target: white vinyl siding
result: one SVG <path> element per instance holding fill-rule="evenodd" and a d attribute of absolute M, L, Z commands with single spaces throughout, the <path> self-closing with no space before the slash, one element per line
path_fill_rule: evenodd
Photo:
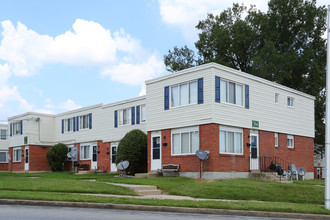
<path fill-rule="evenodd" d="M 12 134 L 15 135 L 20 135 L 21 133 L 21 122 L 14 122 L 12 125 Z"/>
<path fill-rule="evenodd" d="M 81 116 L 79 118 L 79 124 L 80 130 L 87 129 L 89 128 L 89 114 Z"/>
<path fill-rule="evenodd" d="M 87 160 L 91 159 L 91 152 L 90 154 L 91 149 L 90 145 L 82 145 L 80 148 L 80 159 L 83 160 Z"/>
<path fill-rule="evenodd" d="M 290 148 L 294 148 L 294 136 L 292 135 L 287 135 L 287 147 Z"/>
<path fill-rule="evenodd" d="M 171 86 L 171 107 L 186 106 L 184 105 L 193 104 L 197 104 L 197 81 L 192 81 L 194 82 L 190 82 L 184 83 L 179 85 Z"/>
<path fill-rule="evenodd" d="M 8 153 L 5 151 L 0 151 L 0 163 L 7 163 L 8 162 L 7 155 Z"/>
<path fill-rule="evenodd" d="M 1 129 L 0 132 L 0 140 L 7 140 L 7 130 L 5 130 Z"/>
<path fill-rule="evenodd" d="M 278 133 L 276 133 L 274 134 L 275 142 L 275 147 L 278 147 Z"/>
<path fill-rule="evenodd" d="M 220 94 L 221 102 L 223 103 L 227 103 L 234 104 L 239 106 L 243 106 L 243 85 L 229 81 L 221 79 L 220 82 Z"/>
<path fill-rule="evenodd" d="M 194 128 L 190 129 L 188 128 L 184 128 L 186 129 L 178 130 L 172 130 L 172 145 L 171 143 L 172 149 L 172 155 L 193 154 L 199 149 L 199 135 L 198 128 Z"/>
<path fill-rule="evenodd" d="M 130 125 L 131 123 L 131 108 L 125 108 L 127 109 L 122 109 L 118 111 L 119 113 L 119 125 L 121 126 L 126 125 Z"/>
<path fill-rule="evenodd" d="M 239 155 L 243 154 L 243 130 L 238 128 L 233 128 L 224 126 L 220 126 L 220 153 L 223 154 L 239 154 Z"/>
<path fill-rule="evenodd" d="M 64 122 L 64 132 L 72 132 L 73 130 L 73 125 L 74 127 L 73 122 L 73 118 L 68 118 L 70 119 L 65 119 Z"/>
<path fill-rule="evenodd" d="M 13 162 L 21 162 L 21 148 L 14 148 L 13 151 Z"/>

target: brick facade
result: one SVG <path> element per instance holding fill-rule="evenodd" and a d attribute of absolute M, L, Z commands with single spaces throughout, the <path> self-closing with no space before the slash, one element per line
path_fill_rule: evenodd
<path fill-rule="evenodd" d="M 243 155 L 223 154 L 219 154 L 219 124 L 207 124 L 199 126 L 199 143 L 200 149 L 207 150 L 209 151 L 209 158 L 204 164 L 204 172 L 250 172 L 250 148 L 247 143 L 249 143 L 250 129 L 243 128 Z M 259 131 L 259 155 L 271 157 L 276 156 L 290 163 L 294 163 L 298 167 L 304 167 L 307 172 L 313 172 L 313 138 L 294 136 L 294 149 L 287 148 L 287 134 L 279 134 L 279 146 L 275 148 L 275 140 L 273 132 Z M 195 154 L 189 155 L 171 155 L 171 129 L 161 130 L 162 146 L 161 145 L 162 154 L 162 164 L 180 164 L 180 172 L 200 172 L 200 161 Z M 148 132 L 148 171 L 152 170 L 151 169 L 150 165 L 151 161 L 151 132 Z"/>
<path fill-rule="evenodd" d="M 47 159 L 46 160 L 47 151 L 52 147 L 50 146 L 33 146 L 29 145 L 29 171 L 50 171 L 50 170 Z M 22 158 L 24 158 L 23 156 Z"/>

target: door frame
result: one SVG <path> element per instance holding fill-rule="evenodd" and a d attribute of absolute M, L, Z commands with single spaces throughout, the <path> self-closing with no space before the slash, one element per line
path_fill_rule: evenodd
<path fill-rule="evenodd" d="M 98 148 L 97 144 L 92 144 L 90 145 L 91 147 L 91 170 L 95 169 L 96 171 L 98 167 L 97 168 L 98 153 Z M 95 153 L 96 155 L 96 161 L 94 161 L 94 146 L 96 150 L 95 152 L 97 153 Z"/>
<path fill-rule="evenodd" d="M 162 163 L 162 145 L 161 132 L 152 132 L 151 137 L 151 142 L 150 147 L 151 145 L 150 152 L 150 159 L 151 163 L 150 170 L 156 170 L 161 169 Z M 159 148 L 160 152 L 159 159 L 153 159 L 153 138 L 156 138 L 159 137 L 159 142 L 160 146 Z"/>
<path fill-rule="evenodd" d="M 112 161 L 112 148 L 115 147 L 116 147 L 116 154 L 117 156 L 118 144 L 119 143 L 111 143 L 110 150 L 110 171 L 113 172 L 117 172 L 117 167 L 114 161 Z"/>
<path fill-rule="evenodd" d="M 251 130 L 250 133 L 250 171 L 257 170 L 259 170 L 259 132 L 254 130 Z M 257 152 L 257 158 L 252 158 L 252 149 L 251 138 L 252 136 L 256 136 L 257 138 L 257 146 L 256 144 Z"/>
<path fill-rule="evenodd" d="M 25 146 L 24 151 L 24 169 L 25 171 L 29 171 L 29 163 L 30 159 L 29 156 L 30 158 L 29 150 L 29 146 Z"/>

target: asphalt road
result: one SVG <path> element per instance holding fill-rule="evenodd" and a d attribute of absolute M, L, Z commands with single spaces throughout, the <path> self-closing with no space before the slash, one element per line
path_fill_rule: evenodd
<path fill-rule="evenodd" d="M 272 219 L 274 220 L 278 218 L 265 218 L 251 217 L 233 216 L 215 215 L 193 214 L 179 213 L 157 212 L 135 211 L 130 211 L 107 209 L 76 208 L 55 207 L 45 206 L 31 206 L 9 205 L 0 205 L 0 219 L 3 220 L 73 220 L 141 220 L 181 220 L 222 219 L 243 220 L 254 219 L 258 220 L 265 219 Z"/>

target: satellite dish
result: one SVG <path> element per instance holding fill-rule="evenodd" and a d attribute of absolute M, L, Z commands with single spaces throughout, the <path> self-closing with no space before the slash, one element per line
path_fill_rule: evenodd
<path fill-rule="evenodd" d="M 67 157 L 71 159 L 72 157 L 72 152 L 68 152 L 67 155 Z"/>
<path fill-rule="evenodd" d="M 209 151 L 201 150 L 197 150 L 196 153 L 196 155 L 199 159 L 203 161 L 208 159 L 209 155 Z"/>
<path fill-rule="evenodd" d="M 121 161 L 121 162 L 117 164 L 117 169 L 123 171 L 127 169 L 129 165 L 129 163 L 126 159 L 126 161 Z"/>
<path fill-rule="evenodd" d="M 307 173 L 306 172 L 305 168 L 301 167 L 299 168 L 298 168 L 297 172 L 298 170 L 298 175 L 303 176 Z"/>
<path fill-rule="evenodd" d="M 78 149 L 77 147 L 73 147 L 72 149 L 71 147 L 71 151 L 67 153 L 67 157 L 73 161 L 75 162 L 78 161 Z"/>

